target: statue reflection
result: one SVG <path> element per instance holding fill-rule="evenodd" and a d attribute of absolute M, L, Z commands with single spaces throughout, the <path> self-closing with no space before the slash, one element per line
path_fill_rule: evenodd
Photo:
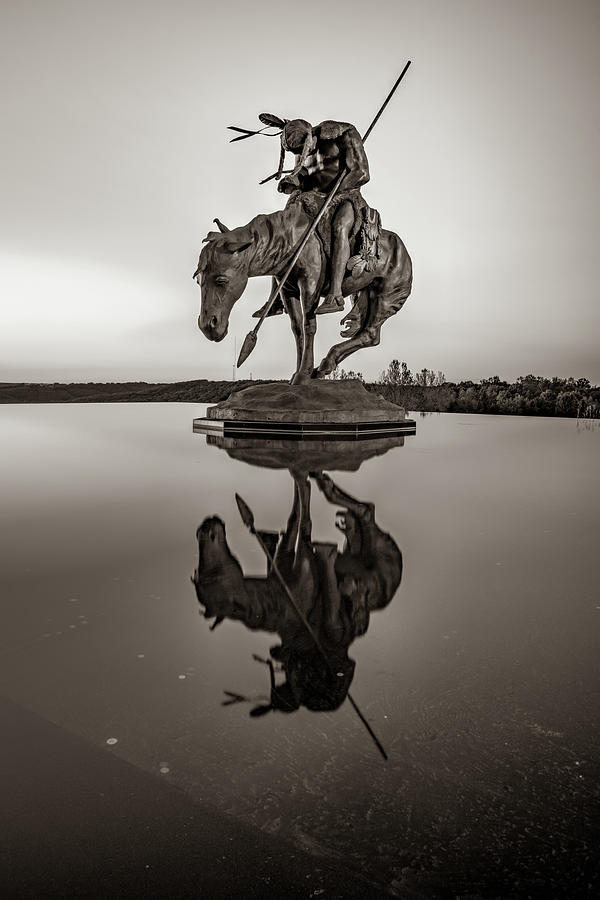
<path fill-rule="evenodd" d="M 334 711 L 344 702 L 354 675 L 355 663 L 347 654 L 353 641 L 367 631 L 371 612 L 387 607 L 401 582 L 403 556 L 394 540 L 376 525 L 374 504 L 358 500 L 341 489 L 323 471 L 308 473 L 289 469 L 295 485 L 292 509 L 284 533 L 255 531 L 267 556 L 267 577 L 247 577 L 229 547 L 224 522 L 216 516 L 206 518 L 197 530 L 199 560 L 192 580 L 205 617 L 214 619 L 211 631 L 225 619 L 239 620 L 251 629 L 277 633 L 281 643 L 271 647 L 269 660 L 259 660 L 269 667 L 271 689 L 269 702 L 253 707 L 250 715 L 257 716 L 273 711 L 292 712 L 303 706 L 314 711 Z M 336 524 L 345 536 L 341 552 L 336 544 L 313 541 L 310 508 L 312 482 L 329 502 L 339 507 Z M 230 693 L 230 702 L 247 699 Z"/>

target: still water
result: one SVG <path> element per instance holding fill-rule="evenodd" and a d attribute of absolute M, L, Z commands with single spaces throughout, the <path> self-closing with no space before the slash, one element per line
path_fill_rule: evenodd
<path fill-rule="evenodd" d="M 1 693 L 76 735 L 183 789 L 191 798 L 324 858 L 340 859 L 383 891 L 403 896 L 580 896 L 598 874 L 591 847 L 597 810 L 598 630 L 600 624 L 598 490 L 600 431 L 569 420 L 457 415 L 417 416 L 417 434 L 379 455 L 343 466 L 333 452 L 306 460 L 302 444 L 259 467 L 260 456 L 209 445 L 191 426 L 205 407 L 187 404 L 5 406 L 0 408 L 2 504 L 0 508 L 3 623 L 0 645 Z M 260 544 L 242 523 L 235 493 L 245 499 L 270 550 L 283 531 L 279 565 L 331 661 L 328 669 L 290 607 Z"/>

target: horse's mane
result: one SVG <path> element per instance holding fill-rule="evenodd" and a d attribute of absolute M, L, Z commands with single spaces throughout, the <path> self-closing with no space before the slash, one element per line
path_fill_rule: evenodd
<path fill-rule="evenodd" d="M 292 203 L 281 210 L 258 214 L 247 223 L 225 232 L 210 231 L 205 239 L 205 244 L 200 255 L 200 266 L 204 268 L 209 265 L 213 254 L 224 248 L 227 243 L 234 242 L 252 241 L 252 245 L 244 252 L 248 255 L 248 262 L 253 269 L 257 270 L 256 274 L 262 274 L 261 269 L 266 274 L 272 269 L 277 269 L 292 248 L 293 241 L 291 224 L 299 213 Z"/>

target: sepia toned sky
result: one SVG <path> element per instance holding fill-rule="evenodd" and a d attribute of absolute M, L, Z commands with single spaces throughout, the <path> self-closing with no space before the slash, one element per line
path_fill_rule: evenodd
<path fill-rule="evenodd" d="M 170 380 L 231 377 L 235 349 L 253 324 L 251 313 L 267 298 L 269 279 L 254 279 L 233 311 L 228 338 L 211 345 L 198 331 L 199 289 L 191 279 L 202 240 L 217 215 L 231 228 L 285 204 L 273 185 L 257 183 L 277 168 L 278 141 L 260 138 L 230 145 L 227 124 L 255 127 L 259 111 L 318 122 L 328 117 L 352 122 L 363 132 L 408 58 L 413 65 L 367 143 L 372 178 L 362 193 L 381 213 L 384 226 L 400 233 L 414 261 L 414 290 L 403 310 L 383 327 L 380 347 L 354 354 L 343 364 L 374 379 L 394 356 L 417 368 L 441 369 L 453 380 L 499 375 L 511 379 L 529 373 L 600 379 L 599 247 L 600 241 L 600 4 L 595 0 L 386 0 L 294 4 L 265 0 L 212 3 L 196 0 L 3 0 L 0 15 L 0 106 L 2 121 L 0 184 L 0 381 Z M 286 377 L 293 371 L 293 340 L 285 317 L 265 321 L 256 349 L 238 377 Z M 321 357 L 337 338 L 339 316 L 320 317 L 316 349 Z"/>

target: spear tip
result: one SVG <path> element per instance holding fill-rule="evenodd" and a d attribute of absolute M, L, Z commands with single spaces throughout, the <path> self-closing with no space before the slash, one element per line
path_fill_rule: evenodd
<path fill-rule="evenodd" d="M 243 364 L 254 349 L 257 342 L 257 335 L 256 330 L 252 330 L 247 335 L 242 345 L 237 362 L 237 369 Z"/>
<path fill-rule="evenodd" d="M 237 506 L 244 525 L 252 531 L 254 530 L 254 517 L 252 512 L 247 504 L 239 494 L 235 492 L 235 497 Z"/>

